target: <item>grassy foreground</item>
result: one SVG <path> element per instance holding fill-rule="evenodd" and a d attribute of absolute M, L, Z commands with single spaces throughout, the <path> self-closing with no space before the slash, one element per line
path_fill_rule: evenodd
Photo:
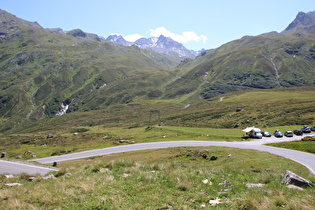
<path fill-rule="evenodd" d="M 281 184 L 282 174 L 287 170 L 297 173 L 305 178 L 315 181 L 306 168 L 290 160 L 263 152 L 228 148 L 211 147 L 207 148 L 177 148 L 150 150 L 111 155 L 84 160 L 60 163 L 61 170 L 55 173 L 56 179 L 45 180 L 37 176 L 35 181 L 27 181 L 29 176 L 23 174 L 11 179 L 7 179 L 1 174 L 0 179 L 0 208 L 5 209 L 197 209 L 201 208 L 228 209 L 313 209 L 315 205 L 314 188 L 306 188 L 302 191 L 295 189 L 288 189 L 285 185 Z M 261 183 L 265 186 L 250 188 L 246 187 L 246 183 Z M 19 182 L 23 186 L 9 187 L 3 185 L 9 182 Z M 217 200 L 222 202 L 212 207 L 210 200 Z M 71 172 L 70 176 L 63 175 Z M 219 184 L 225 182 L 226 186 Z"/>

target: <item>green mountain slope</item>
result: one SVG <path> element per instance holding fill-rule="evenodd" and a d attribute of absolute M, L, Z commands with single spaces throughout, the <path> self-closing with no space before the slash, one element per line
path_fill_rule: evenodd
<path fill-rule="evenodd" d="M 314 86 L 315 82 L 315 58 L 314 54 L 315 44 L 315 39 L 305 34 L 299 34 L 299 36 L 292 34 L 281 34 L 274 32 L 254 37 L 243 37 L 242 39 L 233 41 L 222 46 L 214 51 L 206 52 L 204 56 L 208 53 L 211 54 L 199 64 L 191 69 L 179 79 L 168 86 L 177 88 L 167 88 L 166 97 L 171 96 L 171 97 L 178 96 L 200 89 L 198 93 L 204 98 L 210 98 L 220 94 L 237 90 L 251 89 L 255 88 L 260 89 L 266 89 L 283 87 L 306 86 Z"/>
<path fill-rule="evenodd" d="M 38 24 L 22 20 L 4 11 L 0 11 L 0 123 L 6 130 L 26 120 L 38 120 L 59 113 L 62 104 L 65 106 L 70 105 L 70 110 L 86 110 L 113 103 L 127 103 L 137 96 L 146 95 L 155 88 L 161 81 L 155 78 L 149 79 L 154 75 L 163 73 L 167 66 L 175 64 L 170 60 L 160 55 L 155 57 L 135 46 L 127 47 L 115 45 L 92 34 L 85 33 L 79 29 L 66 32 L 59 29 L 44 29 Z"/>
<path fill-rule="evenodd" d="M 232 41 L 214 50 L 209 50 L 204 52 L 194 60 L 181 63 L 180 67 L 186 69 L 186 73 L 172 83 L 167 86 L 164 96 L 165 98 L 180 97 L 184 95 L 191 94 L 195 96 L 191 99 L 201 98 L 207 99 L 225 93 L 233 91 L 249 89 L 266 89 L 286 87 L 307 86 L 314 86 L 315 82 L 315 16 L 315 11 L 307 13 L 299 13 L 294 21 L 281 33 L 273 32 L 268 33 L 257 36 L 246 36 L 238 40 Z"/>

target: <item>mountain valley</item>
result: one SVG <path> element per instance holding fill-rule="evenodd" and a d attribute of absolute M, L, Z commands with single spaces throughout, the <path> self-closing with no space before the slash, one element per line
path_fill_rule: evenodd
<path fill-rule="evenodd" d="M 281 33 L 271 32 L 255 36 L 247 36 L 227 43 L 218 48 L 203 51 L 196 57 L 181 44 L 163 36 L 148 39 L 143 38 L 131 43 L 116 35 L 105 39 L 94 34 L 90 34 L 78 29 L 65 32 L 61 29 L 44 29 L 37 23 L 20 19 L 11 14 L 0 10 L 0 39 L 1 49 L 0 66 L 1 70 L 0 75 L 0 122 L 2 131 L 6 131 L 37 122 L 45 121 L 57 115 L 73 112 L 79 112 L 88 113 L 92 110 L 109 109 L 118 105 L 131 105 L 144 104 L 148 107 L 156 103 L 162 103 L 164 107 L 184 107 L 199 103 L 225 93 L 255 89 L 260 90 L 300 87 L 313 87 L 315 83 L 315 27 L 314 12 L 304 13 L 299 13 L 294 21 Z M 172 48 L 177 49 L 173 52 L 168 51 Z"/>

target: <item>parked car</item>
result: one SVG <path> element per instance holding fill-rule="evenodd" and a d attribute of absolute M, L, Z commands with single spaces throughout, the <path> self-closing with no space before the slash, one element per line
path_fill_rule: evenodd
<path fill-rule="evenodd" d="M 311 131 L 315 131 L 315 126 L 312 126 L 311 129 Z"/>
<path fill-rule="evenodd" d="M 271 137 L 271 134 L 267 131 L 263 131 L 261 132 L 264 137 Z"/>
<path fill-rule="evenodd" d="M 297 129 L 293 131 L 295 135 L 302 136 L 303 135 L 303 131 L 301 129 Z"/>
<path fill-rule="evenodd" d="M 284 134 L 284 136 L 289 137 L 293 137 L 293 132 L 291 131 L 286 131 Z"/>
<path fill-rule="evenodd" d="M 315 141 L 315 135 L 308 135 L 304 137 L 300 140 L 305 141 Z"/>
<path fill-rule="evenodd" d="M 306 125 L 304 125 L 301 129 L 303 133 L 310 133 L 311 131 L 311 129 Z"/>
<path fill-rule="evenodd" d="M 283 137 L 283 135 L 279 130 L 275 130 L 274 135 L 275 137 L 279 138 Z"/>

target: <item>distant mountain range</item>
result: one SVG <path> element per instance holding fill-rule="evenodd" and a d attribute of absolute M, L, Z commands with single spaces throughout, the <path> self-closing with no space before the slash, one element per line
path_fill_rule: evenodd
<path fill-rule="evenodd" d="M 199 56 L 200 52 L 204 51 L 203 49 L 199 51 L 189 50 L 184 47 L 183 44 L 179 43 L 168 37 L 161 35 L 158 37 L 145 38 L 141 38 L 137 40 L 134 42 L 129 42 L 124 39 L 121 35 L 109 35 L 106 40 L 125 46 L 130 46 L 135 45 L 143 49 L 149 49 L 167 56 L 175 56 L 181 59 L 182 60 L 185 58 L 195 58 L 198 54 Z"/>
<path fill-rule="evenodd" d="M 154 103 L 154 100 L 166 102 L 169 98 L 175 103 L 193 104 L 222 94 L 239 90 L 254 89 L 266 89 L 303 86 L 315 86 L 315 12 L 299 13 L 293 22 L 281 33 L 271 32 L 255 36 L 245 36 L 240 39 L 229 42 L 216 49 L 202 51 L 195 59 L 196 52 L 189 51 L 181 44 L 165 36 L 140 39 L 133 43 L 128 42 L 120 36 L 109 36 L 106 40 L 95 34 L 87 33 L 79 29 L 64 31 L 60 29 L 45 29 L 35 22 L 26 21 L 0 9 L 0 130 L 3 131 L 44 120 L 54 116 L 72 112 L 86 112 L 120 104 Z"/>

